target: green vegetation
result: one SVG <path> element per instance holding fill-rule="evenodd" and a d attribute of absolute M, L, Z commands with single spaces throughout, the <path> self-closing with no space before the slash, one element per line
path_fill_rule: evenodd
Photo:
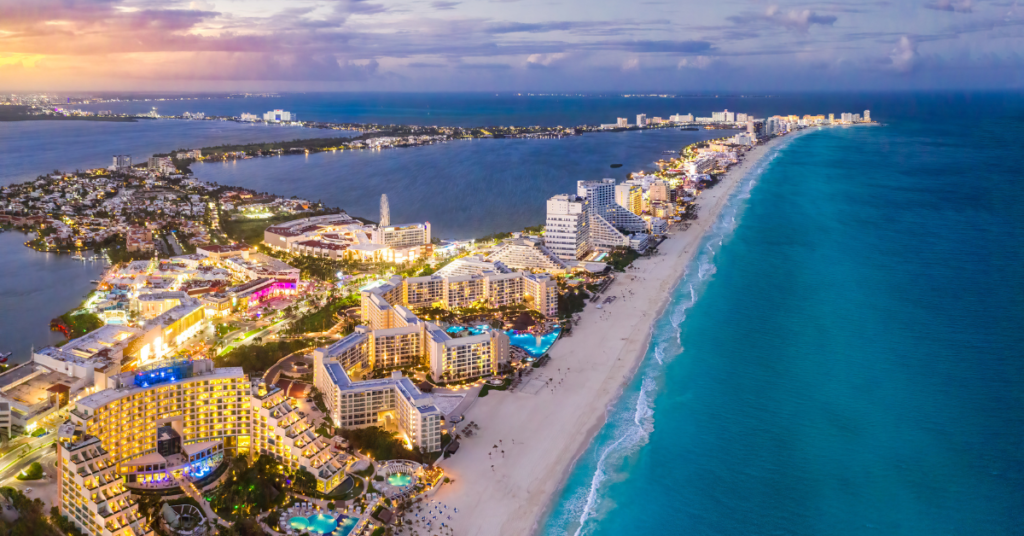
<path fill-rule="evenodd" d="M 512 381 L 510 378 L 505 378 L 500 386 L 493 386 L 488 383 L 485 383 L 480 392 L 478 397 L 483 397 L 487 396 L 488 392 L 492 390 L 500 391 L 504 391 L 508 390 L 511 385 Z"/>
<path fill-rule="evenodd" d="M 360 429 L 340 429 L 340 435 L 348 440 L 353 449 L 367 454 L 377 460 L 406 459 L 422 463 L 428 458 L 417 450 L 409 450 L 405 448 L 404 442 L 398 439 L 396 432 L 389 432 L 379 427 L 369 427 Z"/>
<path fill-rule="evenodd" d="M 312 332 L 319 332 L 328 330 L 337 322 L 335 314 L 340 311 L 351 307 L 358 306 L 360 298 L 358 294 L 352 294 L 346 297 L 333 300 L 317 311 L 308 314 L 292 322 L 287 331 L 290 334 L 300 334 Z"/>
<path fill-rule="evenodd" d="M 602 261 L 612 267 L 613 271 L 624 272 L 626 268 L 641 256 L 637 251 L 631 248 L 623 247 L 617 247 Z"/>
<path fill-rule="evenodd" d="M 258 519 L 246 517 L 238 520 L 229 527 L 220 527 L 217 533 L 220 536 L 267 536 L 267 534 L 260 525 Z"/>
<path fill-rule="evenodd" d="M 52 515 L 48 518 L 45 513 L 45 504 L 39 499 L 29 499 L 19 490 L 9 487 L 0 488 L 0 494 L 9 501 L 18 513 L 16 521 L 7 521 L 7 515 L 0 517 L 0 534 L 7 536 L 59 536 L 63 533 L 57 529 L 51 522 L 55 521 Z"/>
<path fill-rule="evenodd" d="M 43 477 L 43 468 L 39 462 L 32 462 L 28 468 L 18 473 L 16 478 L 23 481 L 38 480 Z"/>
<path fill-rule="evenodd" d="M 217 493 L 206 498 L 215 512 L 226 519 L 239 521 L 254 518 L 256 514 L 281 506 L 285 499 L 286 476 L 280 468 L 279 462 L 268 456 L 262 455 L 250 466 L 244 456 L 231 459 L 230 475 Z"/>
<path fill-rule="evenodd" d="M 282 358 L 297 351 L 314 346 L 317 342 L 313 340 L 292 340 L 290 341 L 278 341 L 261 344 L 251 344 L 237 347 L 215 358 L 216 366 L 221 367 L 242 367 L 244 372 L 248 374 L 266 370 Z"/>
<path fill-rule="evenodd" d="M 68 327 L 68 338 L 77 338 L 101 327 L 105 324 L 98 316 L 92 313 L 84 312 L 76 313 L 70 312 L 60 316 L 60 320 Z"/>
<path fill-rule="evenodd" d="M 252 245 L 262 243 L 264 235 L 264 230 L 268 227 L 274 224 L 292 220 L 299 217 L 293 214 L 275 216 L 267 219 L 258 219 L 254 220 L 244 219 L 233 220 L 227 217 L 222 217 L 220 223 L 221 228 L 226 235 L 232 240 Z"/>
<path fill-rule="evenodd" d="M 326 415 L 330 413 L 324 401 L 322 393 L 314 387 L 312 392 L 311 397 L 314 403 L 320 411 Z"/>
<path fill-rule="evenodd" d="M 558 303 L 558 311 L 560 319 L 570 318 L 575 314 L 582 312 L 590 295 L 583 288 L 578 288 L 560 293 L 557 299 Z"/>

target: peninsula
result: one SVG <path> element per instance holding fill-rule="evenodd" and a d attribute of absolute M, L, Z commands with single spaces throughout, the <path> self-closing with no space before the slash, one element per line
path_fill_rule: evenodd
<path fill-rule="evenodd" d="M 85 304 L 52 324 L 69 337 L 62 345 L 34 350 L 29 360 L 0 375 L 0 412 L 9 407 L 7 431 L 56 439 L 60 480 L 55 519 L 91 535 L 151 534 L 155 523 L 174 523 L 186 514 L 197 523 L 272 534 L 304 532 L 358 536 L 410 530 L 424 534 L 525 534 L 536 531 L 573 462 L 603 423 L 603 410 L 617 397 L 646 352 L 650 328 L 735 187 L 773 146 L 816 128 L 866 122 L 786 115 L 746 120 L 738 134 L 688 145 L 658 161 L 655 172 L 634 171 L 623 183 L 612 179 L 577 180 L 575 190 L 548 198 L 544 224 L 507 234 L 463 241 L 438 239 L 427 221 L 395 224 L 385 195 L 375 222 L 306 200 L 204 182 L 183 172 L 181 165 L 218 154 L 187 148 L 134 166 L 129 155 L 115 155 L 109 168 L 41 176 L 37 180 L 0 189 L 4 223 L 37 233 L 28 246 L 110 266 Z M 31 405 L 23 402 L 39 392 L 63 392 L 67 398 Z M 716 121 L 741 126 L 728 110 Z"/>

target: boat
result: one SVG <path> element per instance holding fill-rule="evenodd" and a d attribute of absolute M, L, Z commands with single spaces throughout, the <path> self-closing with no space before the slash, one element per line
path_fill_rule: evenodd
<path fill-rule="evenodd" d="M 89 282 L 92 284 L 97 284 L 97 285 L 102 283 L 102 281 L 97 280 L 93 280 Z"/>
<path fill-rule="evenodd" d="M 623 166 L 623 164 L 611 164 L 610 167 L 613 168 L 619 168 Z"/>
<path fill-rule="evenodd" d="M 12 354 L 14 352 L 8 352 L 4 353 L 0 353 L 0 363 L 5 363 Z"/>
<path fill-rule="evenodd" d="M 675 151 L 670 151 L 664 151 L 663 154 L 667 154 L 672 155 L 679 154 Z"/>
<path fill-rule="evenodd" d="M 80 253 L 76 253 L 76 254 L 72 256 L 72 259 L 81 261 L 85 261 L 86 259 Z"/>
<path fill-rule="evenodd" d="M 700 130 L 699 127 L 683 127 L 679 129 L 682 131 L 696 131 Z"/>

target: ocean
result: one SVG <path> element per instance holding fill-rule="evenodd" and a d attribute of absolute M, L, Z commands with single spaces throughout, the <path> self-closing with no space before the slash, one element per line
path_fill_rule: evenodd
<path fill-rule="evenodd" d="M 578 460 L 542 528 L 546 535 L 635 533 L 715 535 L 1021 534 L 1019 519 L 1024 497 L 1024 329 L 1024 219 L 1019 163 L 1024 151 L 1014 130 L 1024 117 L 1024 100 L 1017 94 L 928 94 L 906 93 L 673 99 L 387 95 L 287 95 L 280 99 L 186 101 L 180 110 L 233 114 L 289 107 L 307 119 L 453 124 L 569 124 L 611 122 L 614 118 L 729 109 L 753 114 L 855 112 L 868 109 L 884 126 L 821 130 L 780 145 L 744 180 L 654 328 L 650 350 L 618 402 L 608 409 L 609 421 Z M 623 175 L 688 142 L 691 132 L 663 131 L 550 140 L 482 140 L 391 151 L 316 155 L 197 166 L 199 178 L 327 201 L 373 219 L 379 193 L 389 193 L 393 221 L 431 220 L 441 236 L 468 237 L 540 223 L 547 192 L 571 191 L 576 180 Z M 46 341 L 48 320 L 81 300 L 93 275 L 70 259 L 55 259 L 20 246 L 23 235 L 0 234 L 4 269 L 0 285 L 0 351 Z M 9 124 L 0 124 L 0 172 L 52 137 L 45 127 L 12 135 Z M 90 141 L 109 124 L 81 123 L 74 150 L 107 158 L 134 138 L 131 128 Z M 71 166 L 43 159 L 24 174 Z M 27 280 L 45 293 L 21 291 Z M 204 125 L 199 122 L 158 122 L 169 125 Z M 157 133 L 153 150 L 166 150 Z M 195 140 L 187 134 L 171 146 Z"/>
<path fill-rule="evenodd" d="M 850 535 L 1022 534 L 1020 513 L 1024 500 L 1024 317 L 1024 216 L 1019 167 L 1024 145 L 1006 140 L 1006 133 L 1024 117 L 1024 99 L 1002 95 L 978 95 L 945 101 L 926 98 L 895 114 L 877 116 L 885 126 L 827 129 L 802 136 L 772 151 L 742 182 L 653 330 L 651 345 L 636 376 L 608 413 L 608 422 L 576 464 L 543 529 L 543 534 Z"/>

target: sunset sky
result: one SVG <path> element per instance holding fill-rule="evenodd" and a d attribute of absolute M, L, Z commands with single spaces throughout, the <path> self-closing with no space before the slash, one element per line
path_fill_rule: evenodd
<path fill-rule="evenodd" d="M 1012 1 L 952 0 L 773 2 L 746 0 L 473 0 L 396 1 L 392 0 L 202 0 L 187 2 L 141 0 L 0 0 L 0 90 L 466 90 L 577 90 L 581 91 L 632 90 L 992 88 L 1018 88 L 1024 85 L 1024 7 Z"/>

